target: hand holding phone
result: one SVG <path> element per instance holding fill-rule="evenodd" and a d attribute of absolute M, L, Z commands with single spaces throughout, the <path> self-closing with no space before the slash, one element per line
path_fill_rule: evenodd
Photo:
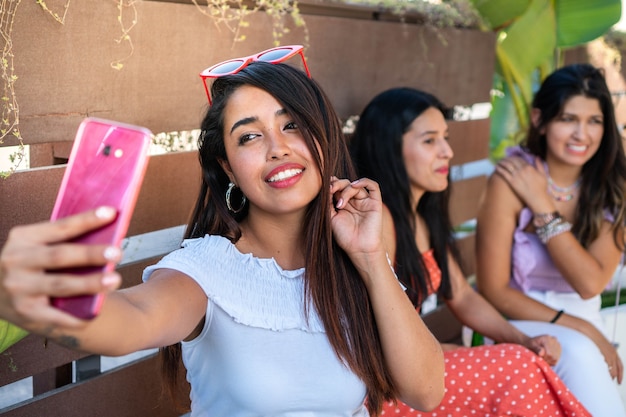
<path fill-rule="evenodd" d="M 142 127 L 96 118 L 86 118 L 79 127 L 72 149 L 51 217 L 52 221 L 102 206 L 114 207 L 117 211 L 117 218 L 107 225 L 76 238 L 72 242 L 91 244 L 103 244 L 119 246 L 127 231 L 148 162 L 148 151 L 152 132 Z M 91 319 L 97 315 L 104 299 L 102 294 L 52 298 L 51 303 L 56 307 L 83 319 Z M 72 268 L 65 271 L 81 275 L 96 272 L 112 271 L 115 267 L 114 263 L 101 267 L 88 267 Z"/>

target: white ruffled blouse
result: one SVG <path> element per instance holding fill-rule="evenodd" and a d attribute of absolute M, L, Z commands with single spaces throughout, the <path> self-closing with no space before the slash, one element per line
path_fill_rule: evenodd
<path fill-rule="evenodd" d="M 184 241 L 181 249 L 172 252 L 155 265 L 146 268 L 143 275 L 144 282 L 155 269 L 166 268 L 178 270 L 196 281 L 208 297 L 205 325 L 200 335 L 192 341 L 183 342 L 183 360 L 187 369 L 187 378 L 191 385 L 192 417 L 276 416 L 289 417 L 363 417 L 369 415 L 364 405 L 366 391 L 363 383 L 338 359 L 327 340 L 323 326 L 315 310 L 311 305 L 308 320 L 304 315 L 304 269 L 284 270 L 272 259 L 262 259 L 249 254 L 243 254 L 225 237 L 208 235 L 204 237 Z"/>

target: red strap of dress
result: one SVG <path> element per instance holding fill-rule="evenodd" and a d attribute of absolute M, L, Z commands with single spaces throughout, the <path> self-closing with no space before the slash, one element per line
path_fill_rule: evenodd
<path fill-rule="evenodd" d="M 428 273 L 430 281 L 429 295 L 433 294 L 439 289 L 441 282 L 441 271 L 434 257 L 434 250 L 430 249 L 422 254 L 423 261 L 426 269 Z"/>

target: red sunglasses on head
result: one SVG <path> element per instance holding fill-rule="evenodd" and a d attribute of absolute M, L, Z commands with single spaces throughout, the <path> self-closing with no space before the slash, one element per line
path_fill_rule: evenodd
<path fill-rule="evenodd" d="M 290 45 L 288 46 L 281 46 L 269 49 L 247 57 L 238 58 L 227 60 L 212 66 L 204 70 L 199 74 L 202 79 L 210 106 L 212 104 L 207 79 L 220 77 L 237 73 L 247 66 L 252 62 L 261 61 L 275 64 L 283 62 L 297 54 L 301 57 L 305 72 L 309 78 L 311 77 L 303 52 L 303 45 Z"/>

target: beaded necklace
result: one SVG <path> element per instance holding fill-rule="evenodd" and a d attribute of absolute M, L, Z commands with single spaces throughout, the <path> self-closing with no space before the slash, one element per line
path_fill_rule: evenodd
<path fill-rule="evenodd" d="M 557 201 L 562 202 L 570 201 L 574 196 L 575 192 L 579 187 L 583 179 L 579 178 L 571 185 L 566 187 L 561 187 L 554 183 L 551 177 L 548 174 L 548 191 L 551 196 Z"/>

